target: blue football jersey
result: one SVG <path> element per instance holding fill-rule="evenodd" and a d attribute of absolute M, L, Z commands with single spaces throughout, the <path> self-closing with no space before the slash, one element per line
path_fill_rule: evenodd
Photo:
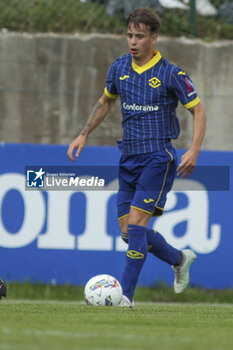
<path fill-rule="evenodd" d="M 188 109 L 199 103 L 199 99 L 189 76 L 178 67 L 172 64 L 162 57 L 159 51 L 155 50 L 155 55 L 148 63 L 142 66 L 138 66 L 134 63 L 130 54 L 124 55 L 113 62 L 108 71 L 105 92 L 107 96 L 114 99 L 120 96 L 121 103 L 123 135 L 122 152 L 125 154 L 140 154 L 163 150 L 170 144 L 171 139 L 176 139 L 179 135 L 180 131 L 179 122 L 176 113 L 176 109 L 179 101 Z"/>

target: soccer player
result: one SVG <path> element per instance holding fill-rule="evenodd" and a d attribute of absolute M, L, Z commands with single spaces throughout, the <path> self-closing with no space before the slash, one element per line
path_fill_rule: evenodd
<path fill-rule="evenodd" d="M 128 245 L 126 257 L 126 262 L 121 282 L 123 290 L 122 306 L 132 307 L 134 303 L 133 297 L 140 272 L 148 252 L 154 255 L 172 266 L 175 272 L 174 289 L 176 293 L 180 293 L 188 286 L 190 265 L 196 257 L 195 253 L 190 249 L 178 250 L 168 244 L 161 234 L 147 227 L 148 222 L 152 216 L 158 216 L 163 214 L 167 194 L 171 189 L 176 173 L 184 178 L 190 175 L 195 166 L 205 133 L 206 117 L 204 109 L 189 77 L 183 70 L 167 61 L 154 47 L 157 40 L 157 34 L 160 24 L 159 18 L 153 10 L 146 8 L 138 8 L 130 14 L 127 20 L 127 38 L 129 49 L 129 53 L 119 58 L 110 66 L 107 76 L 107 83 L 103 94 L 95 105 L 87 122 L 81 133 L 69 146 L 68 155 L 71 160 L 75 162 L 74 149 L 78 157 L 86 143 L 87 136 L 100 124 L 110 110 L 116 99 L 120 96 L 122 114 L 123 140 L 118 144 L 122 154 L 119 167 L 119 189 L 117 197 L 117 209 L 122 238 Z M 191 113 L 193 118 L 193 134 L 190 147 L 182 157 L 181 163 L 177 166 L 177 155 L 170 141 L 179 137 L 179 123 L 175 112 L 179 100 Z"/>

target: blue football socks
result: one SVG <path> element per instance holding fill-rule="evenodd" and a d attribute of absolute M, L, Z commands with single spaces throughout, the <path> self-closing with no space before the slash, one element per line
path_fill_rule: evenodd
<path fill-rule="evenodd" d="M 148 246 L 146 234 L 146 228 L 141 226 L 135 225 L 128 225 L 128 250 L 126 256 L 126 261 L 125 268 L 123 272 L 122 280 L 121 282 L 123 290 L 123 294 L 126 296 L 132 301 L 132 300 L 138 279 L 141 269 L 146 259 Z"/>
<path fill-rule="evenodd" d="M 148 228 L 143 227 L 146 233 L 146 235 L 148 246 L 148 251 L 160 259 L 166 262 L 171 265 L 176 266 L 180 265 L 182 263 L 183 259 L 183 255 L 181 251 L 174 248 L 166 242 L 166 241 L 162 235 L 158 232 Z M 121 236 L 124 241 L 124 242 L 128 244 L 128 237 L 127 233 L 122 233 Z"/>
<path fill-rule="evenodd" d="M 183 259 L 183 255 L 181 251 L 175 248 L 168 244 L 162 235 L 158 232 L 153 230 L 154 229 L 145 228 L 146 232 L 147 239 L 148 245 L 148 251 L 155 255 L 155 256 L 171 265 L 176 266 L 180 265 L 182 263 Z"/>

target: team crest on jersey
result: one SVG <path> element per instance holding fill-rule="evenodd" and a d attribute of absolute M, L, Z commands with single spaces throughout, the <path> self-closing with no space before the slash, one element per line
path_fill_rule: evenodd
<path fill-rule="evenodd" d="M 156 88 L 160 86 L 161 86 L 161 81 L 156 77 L 154 77 L 149 80 L 149 84 L 152 88 Z"/>

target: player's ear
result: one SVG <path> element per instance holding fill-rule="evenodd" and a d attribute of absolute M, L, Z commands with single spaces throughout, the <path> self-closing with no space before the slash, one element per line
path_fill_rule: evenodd
<path fill-rule="evenodd" d="M 152 39 L 152 43 L 154 46 L 157 41 L 157 37 L 159 36 L 155 33 L 153 33 L 151 37 Z"/>

